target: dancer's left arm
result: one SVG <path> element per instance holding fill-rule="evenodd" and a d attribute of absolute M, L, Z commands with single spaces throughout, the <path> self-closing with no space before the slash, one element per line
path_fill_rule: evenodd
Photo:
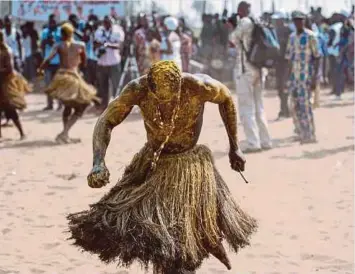
<path fill-rule="evenodd" d="M 219 111 L 227 132 L 229 140 L 230 148 L 229 154 L 231 165 L 233 169 L 239 171 L 243 171 L 245 167 L 245 160 L 243 155 L 239 148 L 238 142 L 237 131 L 237 113 L 230 90 L 226 86 L 220 82 L 206 75 L 198 75 L 202 79 L 202 83 L 200 85 L 201 89 L 200 93 L 204 101 L 211 102 L 219 105 Z"/>

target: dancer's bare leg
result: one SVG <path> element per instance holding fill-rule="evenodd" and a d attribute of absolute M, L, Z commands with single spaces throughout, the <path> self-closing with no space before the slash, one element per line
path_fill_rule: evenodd
<path fill-rule="evenodd" d="M 16 110 L 17 109 L 11 108 L 10 107 L 7 111 L 9 117 L 14 123 L 20 134 L 20 140 L 24 140 L 26 137 L 24 133 L 23 128 L 18 114 Z"/>
<path fill-rule="evenodd" d="M 65 107 L 62 114 L 63 130 L 61 133 L 60 132 L 56 138 L 56 141 L 59 143 L 68 143 L 68 135 L 65 135 L 65 129 L 71 115 L 72 111 L 72 107 L 68 106 L 65 106 Z"/>
<path fill-rule="evenodd" d="M 68 106 L 65 106 L 65 108 L 63 114 L 63 119 L 64 129 L 62 133 L 56 137 L 63 141 L 65 140 L 67 144 L 68 143 L 70 142 L 75 143 L 80 142 L 80 139 L 70 139 L 69 136 L 69 131 L 72 127 L 78 120 L 80 118 L 81 118 L 85 110 L 88 105 L 81 105 L 74 107 L 74 113 L 67 118 L 67 113 L 69 113 L 69 110 L 67 110 Z M 72 108 L 70 108 L 70 113 L 72 110 Z"/>

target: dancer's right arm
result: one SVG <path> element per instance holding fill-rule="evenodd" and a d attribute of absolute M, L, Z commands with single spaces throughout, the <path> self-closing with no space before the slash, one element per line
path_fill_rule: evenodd
<path fill-rule="evenodd" d="M 49 62 L 55 57 L 58 52 L 59 46 L 59 44 L 55 45 L 47 58 L 43 61 L 38 70 L 41 71 L 48 66 Z"/>
<path fill-rule="evenodd" d="M 99 118 L 94 129 L 93 138 L 93 169 L 88 177 L 89 186 L 96 188 L 101 187 L 108 183 L 109 176 L 108 171 L 105 165 L 105 159 L 106 151 L 110 141 L 112 129 L 124 121 L 134 106 L 138 104 L 140 99 L 140 85 L 137 79 L 131 82 L 122 90 L 121 94 L 110 103 L 107 108 Z"/>

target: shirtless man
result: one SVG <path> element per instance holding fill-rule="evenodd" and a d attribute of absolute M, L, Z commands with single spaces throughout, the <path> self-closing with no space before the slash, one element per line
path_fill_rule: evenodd
<path fill-rule="evenodd" d="M 55 57 L 56 54 L 59 54 L 60 60 L 60 67 L 51 83 L 46 89 L 46 93 L 62 102 L 65 107 L 63 113 L 63 131 L 57 136 L 56 141 L 60 143 L 78 142 L 80 139 L 70 139 L 68 133 L 71 128 L 83 114 L 88 105 L 93 101 L 97 100 L 96 95 L 96 90 L 85 82 L 79 73 L 79 66 L 86 64 L 86 56 L 85 43 L 74 41 L 73 37 L 74 29 L 71 24 L 67 23 L 61 27 L 61 34 L 63 42 L 57 44 L 54 47 L 48 58 L 44 61 L 40 67 L 41 70 L 48 65 L 51 59 Z"/>
<path fill-rule="evenodd" d="M 134 106 L 140 106 L 147 134 L 147 143 L 126 169 L 119 183 L 96 204 L 92 205 L 90 210 L 69 215 L 71 233 L 76 245 L 87 251 L 98 254 L 103 262 L 117 261 L 126 266 L 137 260 L 147 266 L 152 262 L 155 273 L 194 273 L 208 255 L 213 253 L 229 270 L 231 266 L 221 241 L 225 239 L 235 251 L 249 244 L 249 237 L 256 228 L 256 221 L 242 210 L 234 201 L 224 181 L 214 165 L 211 151 L 205 146 L 197 144 L 201 131 L 205 102 L 218 104 L 221 116 L 227 131 L 230 146 L 229 153 L 231 168 L 237 171 L 244 171 L 245 160 L 238 146 L 236 112 L 232 97 L 227 87 L 206 75 L 182 74 L 174 61 L 161 61 L 152 65 L 147 75 L 129 83 L 99 118 L 94 130 L 93 143 L 93 168 L 88 177 L 88 185 L 93 188 L 100 188 L 109 183 L 109 172 L 105 164 L 105 156 L 113 128 L 122 123 Z"/>
<path fill-rule="evenodd" d="M 20 139 L 25 140 L 25 136 L 20 119 L 16 109 L 22 110 L 26 107 L 25 94 L 30 91 L 30 87 L 24 77 L 15 71 L 14 66 L 12 50 L 5 44 L 5 37 L 4 33 L 0 31 L 0 138 L 2 137 L 1 128 L 1 118 L 2 112 L 4 112 L 8 120 L 12 120 L 18 130 L 20 134 Z"/>

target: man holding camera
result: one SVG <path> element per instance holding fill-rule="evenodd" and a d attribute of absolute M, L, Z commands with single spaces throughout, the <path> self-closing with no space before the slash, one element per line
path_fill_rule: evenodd
<path fill-rule="evenodd" d="M 121 71 L 121 67 L 120 65 L 121 61 L 120 48 L 124 40 L 124 33 L 121 27 L 113 24 L 113 20 L 109 16 L 105 16 L 102 27 L 98 28 L 95 34 L 95 44 L 96 52 L 98 59 L 98 65 L 97 69 L 98 77 L 99 97 L 102 99 L 102 103 L 100 109 L 101 112 L 107 107 L 110 98 L 109 94 L 109 81 L 111 81 L 113 92 L 112 96 L 115 97 L 119 83 Z"/>
<path fill-rule="evenodd" d="M 42 31 L 41 40 L 41 48 L 44 56 L 44 60 L 48 58 L 55 44 L 61 42 L 61 37 L 59 28 L 57 27 L 57 23 L 55 19 L 55 15 L 51 14 L 49 18 L 48 26 Z M 52 80 L 59 67 L 60 61 L 58 53 L 49 63 L 45 70 L 45 83 L 47 87 Z M 53 110 L 53 99 L 47 95 L 47 105 L 44 109 L 44 111 Z M 59 109 L 61 105 L 59 102 Z"/>

